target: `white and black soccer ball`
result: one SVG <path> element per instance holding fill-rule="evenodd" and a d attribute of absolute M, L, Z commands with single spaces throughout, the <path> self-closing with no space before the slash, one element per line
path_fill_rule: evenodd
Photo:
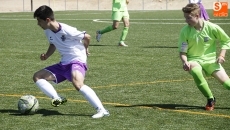
<path fill-rule="evenodd" d="M 18 109 L 21 114 L 25 114 L 26 115 L 31 114 L 35 114 L 37 111 L 39 107 L 39 103 L 36 97 L 32 95 L 25 95 L 21 97 L 18 102 Z"/>

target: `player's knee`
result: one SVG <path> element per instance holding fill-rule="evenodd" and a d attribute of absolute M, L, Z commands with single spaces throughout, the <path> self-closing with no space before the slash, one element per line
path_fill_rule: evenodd
<path fill-rule="evenodd" d="M 114 25 L 113 28 L 113 30 L 118 29 L 119 25 Z"/>
<path fill-rule="evenodd" d="M 41 74 L 38 70 L 38 72 L 35 72 L 33 76 L 33 81 L 35 82 L 39 80 L 40 79 L 44 79 L 44 76 L 43 78 Z"/>
<path fill-rule="evenodd" d="M 193 76 L 194 76 L 202 74 L 202 69 L 199 67 L 194 67 L 190 70 L 190 74 Z"/>
<path fill-rule="evenodd" d="M 128 28 L 130 24 L 129 23 L 125 23 L 124 26 Z"/>
<path fill-rule="evenodd" d="M 34 73 L 33 77 L 32 77 L 34 82 L 36 82 L 38 79 L 38 73 L 36 73 L 38 72 Z"/>
<path fill-rule="evenodd" d="M 198 85 L 200 85 L 206 82 L 205 78 L 204 77 L 202 72 L 202 68 L 198 67 L 195 67 L 191 69 L 190 73 L 193 77 L 195 81 Z"/>
<path fill-rule="evenodd" d="M 75 88 L 79 91 L 84 84 L 82 83 L 76 82 L 72 82 Z"/>

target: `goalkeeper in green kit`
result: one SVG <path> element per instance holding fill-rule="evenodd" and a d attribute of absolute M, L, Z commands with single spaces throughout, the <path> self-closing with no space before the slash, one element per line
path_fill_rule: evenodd
<path fill-rule="evenodd" d="M 123 46 L 127 47 L 128 45 L 124 44 L 126 43 L 124 42 L 128 33 L 129 27 L 129 15 L 127 7 L 127 5 L 129 2 L 129 0 L 113 0 L 112 7 L 112 15 L 113 25 L 111 25 L 101 30 L 96 31 L 96 40 L 99 42 L 101 38 L 102 34 L 109 32 L 118 28 L 119 27 L 119 23 L 122 19 L 124 26 L 120 39 L 120 41 L 118 43 L 119 46 Z"/>
<path fill-rule="evenodd" d="M 184 26 L 181 30 L 178 45 L 181 60 L 183 65 L 183 69 L 191 74 L 194 80 L 196 85 L 201 92 L 207 99 L 207 103 L 205 107 L 205 110 L 209 111 L 214 109 L 214 107 L 216 100 L 212 93 L 206 80 L 202 72 L 203 72 L 207 75 L 211 75 L 221 83 L 225 88 L 230 90 L 230 81 L 229 77 L 224 69 L 221 64 L 225 62 L 225 54 L 227 49 L 230 49 L 230 40 L 229 36 L 225 33 L 223 29 L 217 25 L 207 21 L 204 21 L 200 16 L 200 9 L 198 4 L 191 3 L 182 8 L 185 20 L 188 25 Z M 220 52 L 215 52 L 217 51 L 216 46 L 220 44 Z"/>

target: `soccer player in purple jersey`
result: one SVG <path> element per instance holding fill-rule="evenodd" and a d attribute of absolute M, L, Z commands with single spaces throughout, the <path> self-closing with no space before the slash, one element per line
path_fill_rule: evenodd
<path fill-rule="evenodd" d="M 49 97 L 52 98 L 51 104 L 56 107 L 68 101 L 67 99 L 59 95 L 54 88 L 48 81 L 53 81 L 57 84 L 65 80 L 71 81 L 73 85 L 89 102 L 97 111 L 97 113 L 91 117 L 94 118 L 100 118 L 104 116 L 109 116 L 109 112 L 105 109 L 100 100 L 94 91 L 88 86 L 84 84 L 84 80 L 87 69 L 87 58 L 88 48 L 90 41 L 90 35 L 84 31 L 80 31 L 75 28 L 63 23 L 57 22 L 55 19 L 54 14 L 51 8 L 45 5 L 38 7 L 34 13 L 34 16 L 37 20 L 37 24 L 43 29 L 50 44 L 46 52 L 46 53 L 41 54 L 40 59 L 43 60 L 47 60 L 56 50 L 60 53 L 61 57 L 61 61 L 58 63 L 47 67 L 43 69 L 38 71 L 33 75 L 33 79 L 35 83 L 40 89 L 44 93 Z"/>
<path fill-rule="evenodd" d="M 202 72 L 209 76 L 210 75 L 217 79 L 224 87 L 230 90 L 230 81 L 229 77 L 224 69 L 221 64 L 225 62 L 225 58 L 226 50 L 230 48 L 230 39 L 228 35 L 224 31 L 221 27 L 208 21 L 203 20 L 200 16 L 200 11 L 199 4 L 191 3 L 182 8 L 184 15 L 185 20 L 188 25 L 184 26 L 181 30 L 178 45 L 180 57 L 183 65 L 183 69 L 191 74 L 198 88 L 207 99 L 207 103 L 205 109 L 209 111 L 214 109 L 215 99 L 204 76 Z M 220 53 L 216 52 L 217 45 L 220 45 Z"/>

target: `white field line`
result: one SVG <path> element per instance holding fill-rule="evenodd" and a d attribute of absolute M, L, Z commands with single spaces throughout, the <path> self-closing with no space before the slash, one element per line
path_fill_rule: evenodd
<path fill-rule="evenodd" d="M 185 19 L 130 19 L 130 23 L 135 24 L 187 24 L 184 22 L 179 22 L 181 23 L 175 22 L 171 22 L 169 21 L 181 20 L 183 21 Z M 112 23 L 111 19 L 58 19 L 58 21 L 83 21 L 87 20 L 91 21 L 91 20 L 95 22 L 106 23 Z M 12 18 L 8 18 L 0 17 L 0 21 L 12 21 L 10 20 L 15 21 L 28 21 L 37 20 L 35 19 L 26 19 Z M 218 18 L 220 19 L 213 19 L 211 20 L 215 21 L 230 20 L 230 19 L 224 19 Z M 219 24 L 230 24 L 230 22 L 228 23 L 223 23 L 217 22 L 219 23 L 214 22 L 212 23 Z M 155 22 L 135 22 L 136 21 L 155 21 Z M 163 21 L 167 21 L 169 22 L 162 22 Z M 157 22 L 156 22 L 157 21 L 159 21 L 161 22 Z"/>
<path fill-rule="evenodd" d="M 178 20 L 183 20 L 185 19 L 131 19 L 130 21 L 134 20 L 135 21 L 135 20 L 140 21 L 162 21 L 160 22 L 152 22 L 154 23 L 147 22 L 131 22 L 129 23 L 136 24 L 187 24 L 185 22 L 181 23 L 175 22 L 177 23 L 173 22 L 161 22 L 164 20 L 164 21 L 168 21 L 169 20 L 169 21 Z M 92 21 L 96 22 L 107 23 L 112 23 L 112 22 L 110 19 L 109 21 L 106 19 L 101 20 L 99 19 L 95 19 Z M 217 24 L 230 24 L 230 22 L 228 23 L 214 23 Z M 230 19 L 224 19 L 226 20 L 230 20 Z M 217 20 L 219 20 L 218 18 Z"/>
<path fill-rule="evenodd" d="M 142 21 L 158 21 L 162 20 L 166 21 L 181 20 L 186 20 L 184 19 L 130 19 L 130 21 L 134 20 L 135 22 L 135 20 Z M 8 16 L 0 16 L 0 20 L 33 20 L 35 19 L 27 18 L 29 19 L 19 18 L 11 18 Z M 57 19 L 60 20 L 92 20 L 96 22 L 97 21 L 111 21 L 111 19 Z M 211 21 L 216 21 L 229 20 L 230 22 L 230 19 L 227 19 L 218 18 L 214 19 L 211 19 Z"/>

